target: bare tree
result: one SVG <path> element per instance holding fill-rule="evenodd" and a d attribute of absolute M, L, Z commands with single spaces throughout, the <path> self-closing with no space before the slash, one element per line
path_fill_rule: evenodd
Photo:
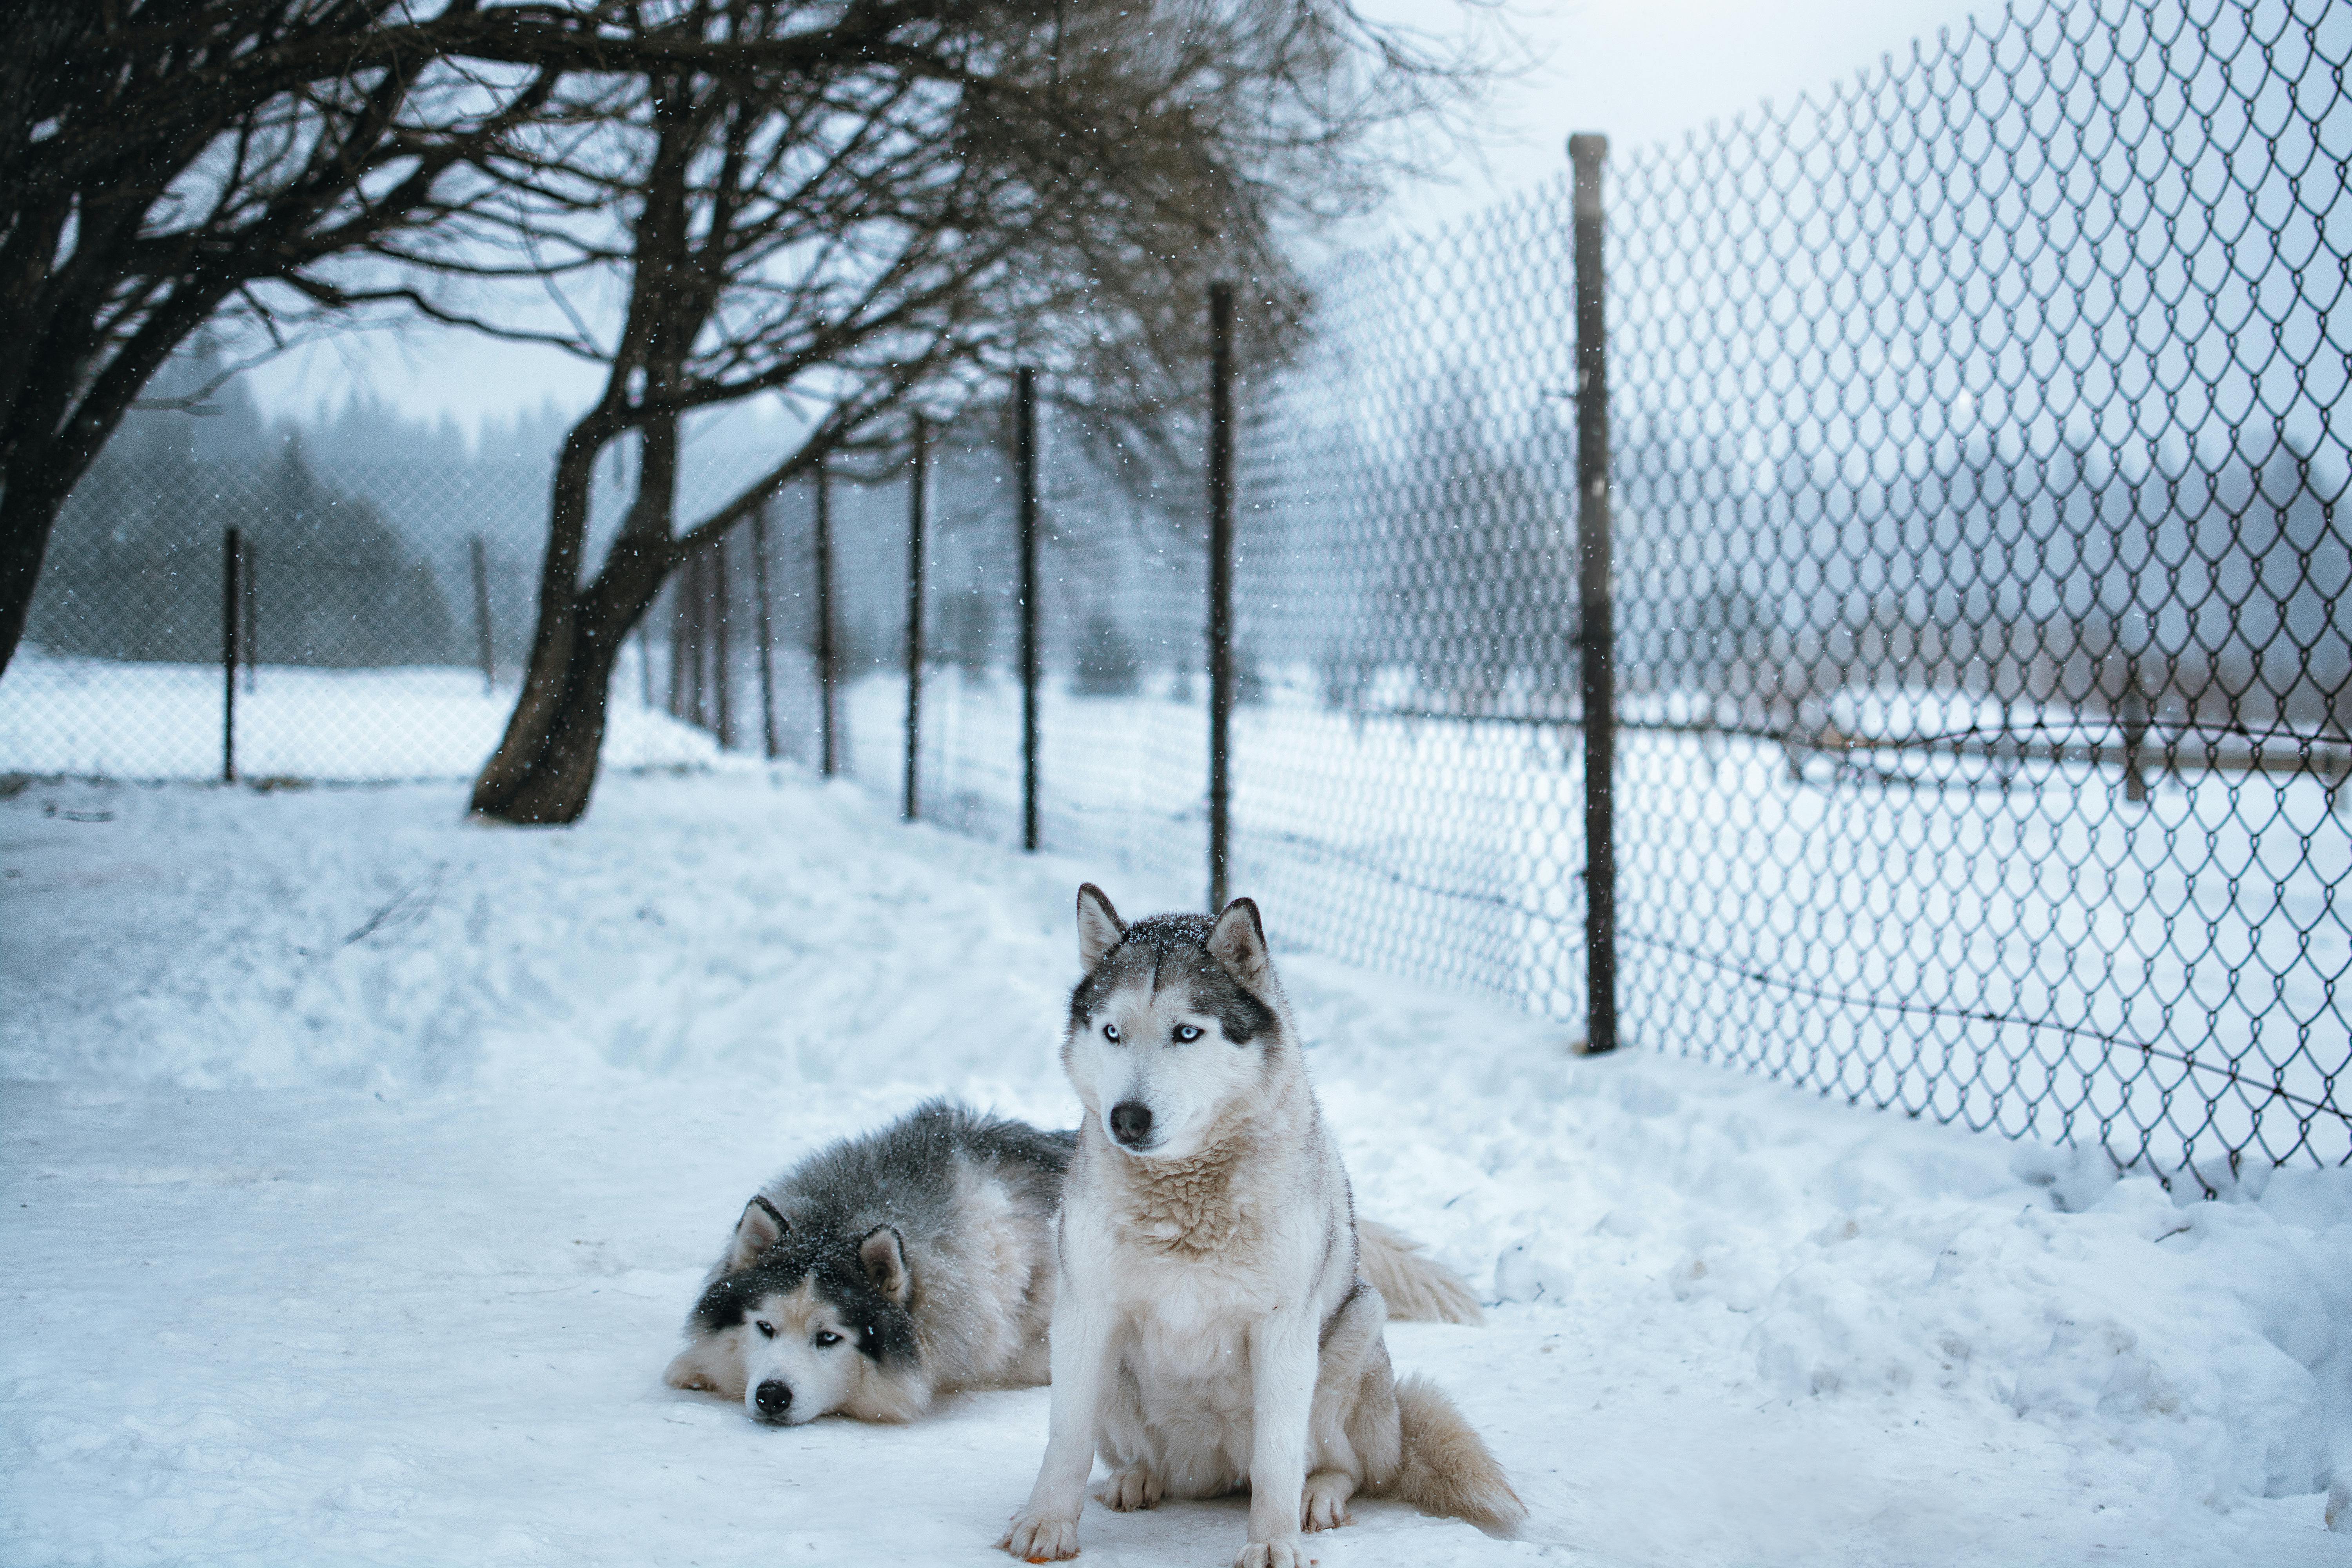
<path fill-rule="evenodd" d="M 1366 134 L 1459 85 L 1460 74 L 1360 20 L 1343 0 L 1011 0 L 955 5 L 866 0 L 710 0 L 642 10 L 646 26 L 698 40 L 641 69 L 577 78 L 529 134 L 483 162 L 513 197 L 500 260 L 471 268 L 491 290 L 526 277 L 565 289 L 566 321 L 541 331 L 467 300 L 447 266 L 413 301 L 432 317 L 564 347 L 605 366 L 604 393 L 567 434 L 553 481 L 534 644 L 514 717 L 473 794 L 478 813 L 520 822 L 570 822 L 587 806 L 604 731 L 606 687 L 621 644 L 674 568 L 832 452 L 886 441 L 905 404 L 959 404 L 1018 361 L 1041 365 L 1105 427 L 1161 432 L 1188 397 L 1206 279 L 1223 271 L 1247 279 L 1266 321 L 1294 321 L 1302 293 L 1279 248 L 1281 225 L 1361 197 L 1388 156 Z M 772 470 L 706 518 L 676 517 L 681 422 L 692 414 L 766 394 L 799 407 L 806 432 Z M 625 439 L 638 446 L 635 492 L 615 540 L 592 574 L 585 557 L 595 459 Z M 616 323 L 601 335 L 569 300 L 604 283 L 620 295 Z"/>
<path fill-rule="evenodd" d="M 200 326 L 230 314 L 251 329 L 246 340 L 264 353 L 307 322 L 407 293 L 376 261 L 438 264 L 440 251 L 400 240 L 468 212 L 497 186 L 479 177 L 478 160 L 536 117 L 568 74 L 705 66 L 723 71 L 824 72 L 888 28 L 871 16 L 950 10 L 952 0 L 908 0 L 835 8 L 868 18 L 744 45 L 711 39 L 698 5 L 585 0 L 23 0 L 9 11 L 8 48 L 0 54 L 0 674 L 14 658 L 57 516 L 76 484 L 170 355 Z"/>
<path fill-rule="evenodd" d="M 10 345 L 0 360 L 0 672 L 16 649 L 55 519 L 74 486 L 158 370 L 194 330 L 226 311 L 243 314 L 260 343 L 282 340 L 296 319 L 346 308 L 363 297 L 329 269 L 411 227 L 440 221 L 486 183 L 465 178 L 467 158 L 537 112 L 567 63 L 603 58 L 592 20 L 544 5 L 487 7 L 459 0 L 436 7 L 386 0 L 35 0 L 19 10 L 0 69 L 0 340 Z"/>

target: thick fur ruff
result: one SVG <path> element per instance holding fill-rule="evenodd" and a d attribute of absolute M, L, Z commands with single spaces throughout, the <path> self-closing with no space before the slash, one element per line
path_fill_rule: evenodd
<path fill-rule="evenodd" d="M 1446 1394 L 1423 1375 L 1412 1374 L 1395 1384 L 1402 1440 L 1402 1461 L 1393 1479 L 1381 1489 L 1430 1512 L 1463 1519 L 1491 1533 L 1508 1535 L 1523 1522 L 1528 1513 L 1494 1457 Z"/>
<path fill-rule="evenodd" d="M 1241 1241 L 1252 1219 L 1235 1192 L 1233 1179 L 1239 1150 L 1229 1141 L 1212 1143 L 1190 1159 L 1161 1161 L 1152 1166 L 1120 1170 L 1132 1200 L 1122 1232 L 1134 1244 L 1160 1253 L 1192 1259 L 1207 1258 Z"/>
<path fill-rule="evenodd" d="M 1476 1325 L 1483 1322 L 1483 1312 L 1465 1282 L 1425 1255 L 1424 1247 L 1383 1224 L 1359 1217 L 1357 1224 L 1360 1248 L 1359 1266 L 1361 1276 L 1383 1297 L 1391 1321 L 1431 1321 Z"/>

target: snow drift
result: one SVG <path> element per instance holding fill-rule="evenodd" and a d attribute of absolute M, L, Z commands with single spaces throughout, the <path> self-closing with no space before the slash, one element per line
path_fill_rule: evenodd
<path fill-rule="evenodd" d="M 561 833 L 464 826 L 458 785 L 271 792 L 35 784 L 0 806 L 0 1069 L 10 1158 L 0 1171 L 0 1233 L 17 1294 L 0 1363 L 0 1555 L 17 1562 L 994 1562 L 986 1545 L 1025 1489 L 1045 1424 L 1042 1392 L 978 1396 L 905 1430 L 819 1423 L 784 1440 L 657 1382 L 701 1268 L 751 1186 L 810 1147 L 945 1091 L 1049 1123 L 1075 1115 L 1052 1049 L 1074 956 L 1069 892 L 1091 876 L 1130 908 L 1181 904 L 1195 889 L 900 826 L 853 790 L 759 772 L 607 781 L 586 824 Z M 2250 1171 L 2218 1201 L 2189 1203 L 2087 1157 L 1859 1110 L 1675 1058 L 1573 1059 L 1559 1028 L 1292 948 L 1282 958 L 1362 1209 L 1424 1240 L 1495 1304 L 1488 1327 L 1392 1330 L 1399 1371 L 1433 1373 L 1489 1437 L 1534 1512 L 1516 1543 L 1376 1503 L 1319 1551 L 1335 1563 L 1990 1563 L 2342 1561 L 2324 1495 L 2352 1457 L 2352 1177 L 2334 1170 Z M 1239 1510 L 1212 1504 L 1086 1521 L 1086 1541 L 1139 1564 L 1213 1560 L 1240 1540 Z"/>

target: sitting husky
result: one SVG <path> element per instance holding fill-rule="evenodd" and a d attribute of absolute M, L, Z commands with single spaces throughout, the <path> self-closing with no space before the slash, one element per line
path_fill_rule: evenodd
<path fill-rule="evenodd" d="M 1419 1378 L 1395 1383 L 1383 1342 L 1383 1295 L 1361 1267 L 1347 1173 L 1323 1126 L 1255 904 L 1237 899 L 1216 918 L 1171 914 L 1124 925 L 1101 890 L 1087 884 L 1076 901 L 1083 978 L 1072 998 L 1062 1060 L 1085 1108 L 1059 1216 L 1061 1276 L 1052 1317 L 1050 1438 L 1032 1494 L 998 1544 L 1030 1562 L 1074 1557 L 1086 1485 L 1097 1452 L 1111 1472 L 1096 1495 L 1117 1510 L 1250 1489 L 1248 1541 L 1236 1568 L 1298 1568 L 1302 1531 L 1342 1525 L 1353 1493 L 1386 1494 L 1500 1531 L 1515 1527 L 1526 1511 L 1492 1456 L 1443 1394 Z"/>
<path fill-rule="evenodd" d="M 685 1326 L 688 1342 L 665 1373 L 670 1385 L 740 1398 L 757 1421 L 792 1426 L 835 1411 L 870 1421 L 907 1421 L 923 1413 L 938 1392 L 1037 1384 L 1046 1380 L 1047 1332 L 1055 1294 L 1054 1218 L 1076 1133 L 1050 1132 L 936 1100 L 880 1131 L 824 1149 L 769 1184 L 748 1203 Z M 1381 1287 L 1432 1320 L 1475 1321 L 1478 1310 L 1464 1286 L 1394 1232 L 1366 1223 L 1363 1267 Z"/>

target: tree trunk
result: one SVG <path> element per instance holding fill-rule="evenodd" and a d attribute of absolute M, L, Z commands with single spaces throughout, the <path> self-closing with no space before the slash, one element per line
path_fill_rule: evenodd
<path fill-rule="evenodd" d="M 24 636 L 33 597 L 42 571 L 47 544 L 65 498 L 55 488 L 12 476 L 0 491 L 0 676 L 5 674 Z"/>
<path fill-rule="evenodd" d="M 668 576 L 674 555 L 663 542 L 646 542 L 631 548 L 616 542 L 614 558 L 590 587 L 573 592 L 552 609 L 543 599 L 530 672 L 504 740 L 476 784 L 470 809 L 478 815 L 518 824 L 561 825 L 575 822 L 586 810 L 595 780 L 605 727 L 610 683 L 621 648 Z"/>
<path fill-rule="evenodd" d="M 33 385 L 15 387 L 17 396 L 0 419 L 0 452 L 5 453 L 5 471 L 0 471 L 0 673 L 4 675 L 22 640 L 54 527 L 73 491 L 163 358 L 152 342 L 143 342 L 144 353 L 135 356 L 126 350 L 75 406 L 70 406 L 71 385 L 56 374 L 43 374 Z"/>
<path fill-rule="evenodd" d="M 688 168 L 699 137 L 694 96 L 672 82 L 654 95 L 660 136 L 637 220 L 628 321 L 608 371 L 604 397 L 568 434 L 557 464 L 531 659 L 506 735 L 475 784 L 471 809 L 478 816 L 523 824 L 570 824 L 585 811 L 593 784 L 604 731 L 610 678 L 621 646 L 681 557 L 673 539 L 680 420 L 675 412 L 648 416 L 644 410 L 674 392 L 690 346 L 703 327 L 716 296 L 682 288 L 688 249 Z M 591 584 L 580 587 L 595 462 L 607 444 L 633 429 L 640 439 L 636 494 L 604 567 Z"/>
<path fill-rule="evenodd" d="M 657 594 L 680 555 L 670 537 L 674 509 L 677 442 L 675 418 L 639 426 L 641 451 L 636 497 L 603 568 L 591 584 L 579 585 L 595 460 L 622 426 L 610 399 L 572 427 L 559 459 L 551 494 L 549 546 L 542 563 L 539 615 L 521 689 L 503 740 L 477 781 L 469 807 L 476 815 L 521 824 L 570 824 L 585 812 L 594 783 L 604 729 L 609 684 L 621 647 Z"/>
<path fill-rule="evenodd" d="M 5 454 L 5 469 L 0 469 L 0 676 L 5 674 L 20 645 L 53 530 L 66 504 L 145 386 L 180 343 L 212 314 L 227 285 L 176 295 L 104 364 L 95 366 L 85 339 L 74 336 L 75 322 L 56 325 L 28 353 L 42 374 L 10 384 L 5 408 L 0 410 L 0 454 Z M 87 385 L 74 380 L 77 371 L 90 373 Z M 100 244 L 100 238 L 85 236 L 76 243 Z"/>

